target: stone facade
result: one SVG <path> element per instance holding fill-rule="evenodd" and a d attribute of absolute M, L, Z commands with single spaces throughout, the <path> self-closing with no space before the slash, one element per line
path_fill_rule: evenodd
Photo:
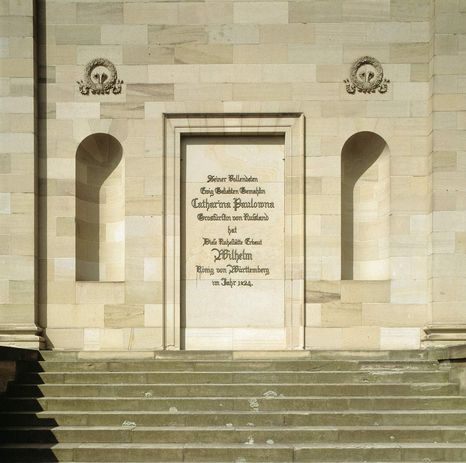
<path fill-rule="evenodd" d="M 0 3 L 1 16 L 0 21 L 1 36 L 0 41 L 0 87 L 1 91 L 0 108 L 0 274 L 0 342 L 8 344 L 12 343 L 27 347 L 38 346 L 38 240 L 38 227 L 37 212 L 38 208 L 37 89 L 35 55 L 35 34 L 33 2 L 9 1 Z"/>
<path fill-rule="evenodd" d="M 176 220 L 180 199 L 176 194 L 180 170 L 177 146 L 183 133 L 178 120 L 206 135 L 213 126 L 222 136 L 234 127 L 237 135 L 266 126 L 268 135 L 279 127 L 298 146 L 291 151 L 302 157 L 302 166 L 293 171 L 287 198 L 294 198 L 285 240 L 290 269 L 284 280 L 289 289 L 284 319 L 288 332 L 285 348 L 328 349 L 408 349 L 466 341 L 466 2 L 462 0 L 137 1 L 88 1 L 0 0 L 1 15 L 0 252 L 0 343 L 11 345 L 90 350 L 147 350 L 182 347 L 177 244 L 183 231 Z M 347 83 L 353 62 L 367 55 L 380 61 L 387 84 L 385 91 L 347 93 Z M 109 59 L 117 71 L 117 86 L 100 93 L 106 84 L 101 69 L 94 72 L 102 86 L 83 95 L 86 65 L 97 58 Z"/>

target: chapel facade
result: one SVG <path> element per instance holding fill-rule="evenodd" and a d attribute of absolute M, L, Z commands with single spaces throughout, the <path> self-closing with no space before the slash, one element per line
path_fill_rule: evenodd
<path fill-rule="evenodd" d="M 136 351 L 174 349 L 199 350 L 409 350 L 466 342 L 466 2 L 461 0 L 119 1 L 10 0 L 0 2 L 0 102 L 0 345 L 61 350 Z"/>

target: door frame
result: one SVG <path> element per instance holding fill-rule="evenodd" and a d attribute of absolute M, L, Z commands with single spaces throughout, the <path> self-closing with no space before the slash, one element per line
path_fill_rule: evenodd
<path fill-rule="evenodd" d="M 284 135 L 285 159 L 285 314 L 286 349 L 304 349 L 305 300 L 305 184 L 304 115 L 300 113 L 282 114 L 178 114 L 166 113 L 164 117 L 164 211 L 164 350 L 179 350 L 181 346 L 181 231 L 180 223 L 181 185 L 181 138 L 185 135 L 259 135 Z"/>

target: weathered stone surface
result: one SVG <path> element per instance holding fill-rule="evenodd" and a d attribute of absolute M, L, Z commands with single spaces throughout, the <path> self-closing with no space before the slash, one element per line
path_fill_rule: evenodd
<path fill-rule="evenodd" d="M 2 437 L 0 456 L 7 461 L 21 456 L 23 461 L 36 461 L 48 457 L 59 461 L 109 459 L 124 462 L 199 459 L 217 461 L 243 458 L 272 461 L 289 461 L 297 456 L 304 461 L 324 461 L 330 454 L 333 461 L 359 460 L 376 461 L 401 458 L 407 454 L 412 461 L 434 455 L 450 461 L 462 461 L 465 449 L 463 441 L 466 400 L 459 393 L 460 370 L 431 359 L 460 355 L 460 350 L 437 352 L 416 351 L 396 352 L 384 351 L 300 352 L 292 351 L 256 352 L 208 351 L 202 352 L 98 351 L 13 352 L 1 349 L 0 376 L 5 380 L 14 379 L 1 399 L 0 426 Z M 156 329 L 114 328 L 86 330 L 84 340 L 90 348 L 99 338 L 106 342 L 109 333 L 126 333 L 122 337 L 132 346 L 160 332 Z M 108 311 L 118 318 L 116 306 L 107 306 Z M 50 329 L 53 340 L 60 341 L 58 333 Z M 125 306 L 127 311 L 137 311 L 136 307 Z M 347 334 L 357 334 L 357 330 L 348 329 Z"/>
<path fill-rule="evenodd" d="M 282 247 L 289 250 L 289 294 L 300 294 L 308 306 L 294 302 L 293 316 L 304 322 L 292 335 L 306 347 L 352 348 L 355 336 L 367 347 L 419 347 L 422 326 L 437 323 L 464 324 L 466 203 L 464 192 L 465 151 L 466 29 L 464 1 L 391 0 L 176 2 L 58 0 L 47 2 L 16 0 L 0 2 L 0 113 L 0 306 L 0 323 L 43 323 L 55 348 L 160 348 L 166 313 L 174 313 L 162 294 L 180 289 L 177 282 L 165 279 L 170 274 L 162 255 L 180 256 L 179 237 L 186 232 L 176 218 L 178 207 L 167 213 L 170 198 L 179 198 L 180 154 L 172 148 L 174 163 L 165 169 L 170 143 L 177 147 L 180 141 L 166 131 L 167 114 L 210 115 L 186 123 L 219 134 L 279 127 L 284 114 L 303 114 L 304 139 L 286 138 L 285 146 L 302 152 L 285 159 L 285 223 L 292 231 Z M 108 175 L 103 189 L 81 195 L 82 185 L 102 185 L 97 171 L 76 164 L 77 149 L 85 138 L 96 133 L 113 136 L 122 148 L 116 176 Z M 111 60 L 123 82 L 120 93 L 82 95 L 78 85 L 87 63 L 98 56 Z M 378 59 L 388 82 L 385 93 L 348 92 L 344 80 L 350 78 L 352 62 L 366 55 Z M 359 132 L 371 132 L 384 139 L 387 150 L 361 173 L 353 161 L 349 167 L 341 163 L 346 141 Z M 131 326 L 101 331 L 102 305 L 148 307 L 148 311 L 129 318 Z M 99 258 L 107 263 L 106 282 L 76 281 L 80 253 L 86 254 L 89 273 Z M 365 158 L 378 154 L 361 142 L 352 151 L 353 159 L 364 150 Z M 97 253 L 93 239 L 75 241 L 78 233 L 87 238 L 98 235 L 103 245 Z M 429 342 L 455 342 L 448 330 Z M 109 70 L 94 69 L 92 79 L 108 79 Z M 258 115 L 258 124 L 244 127 L 245 115 Z M 175 346 L 180 344 L 181 327 L 175 319 Z M 225 113 L 237 118 L 232 127 L 225 128 Z M 295 251 L 305 239 L 305 253 Z M 117 284 L 116 289 L 107 291 L 105 284 Z M 347 200 L 350 190 L 354 200 L 350 208 Z M 369 81 L 374 68 L 364 69 Z M 90 144 L 89 152 L 103 151 Z M 271 127 L 270 114 L 278 115 Z M 24 339 L 36 332 L 31 327 Z"/>

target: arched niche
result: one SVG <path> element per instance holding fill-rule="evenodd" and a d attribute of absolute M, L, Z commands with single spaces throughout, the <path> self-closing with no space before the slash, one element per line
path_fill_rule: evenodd
<path fill-rule="evenodd" d="M 110 135 L 102 133 L 96 133 L 85 138 L 78 147 L 76 155 L 76 279 L 80 281 L 124 281 L 124 219 L 125 215 L 124 196 L 124 181 L 122 155 L 122 147 L 118 140 Z"/>
<path fill-rule="evenodd" d="M 342 150 L 341 166 L 341 280 L 384 280 L 389 279 L 390 272 L 389 265 L 390 163 L 390 159 L 388 146 L 384 139 L 375 133 L 364 131 L 352 135 L 345 143 Z"/>

